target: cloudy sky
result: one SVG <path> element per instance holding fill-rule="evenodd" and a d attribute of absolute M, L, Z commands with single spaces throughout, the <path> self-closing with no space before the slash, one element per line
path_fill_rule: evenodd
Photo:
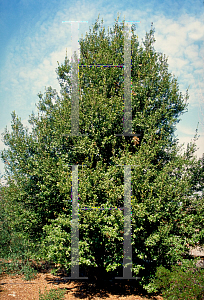
<path fill-rule="evenodd" d="M 0 84 L 0 134 L 4 131 L 5 127 L 11 128 L 11 114 L 14 109 L 24 125 L 29 127 L 28 119 L 30 114 L 38 111 L 35 105 L 38 101 L 37 93 L 45 91 L 45 87 L 51 86 L 59 92 L 60 88 L 55 71 L 57 67 L 57 61 L 63 64 L 67 48 L 68 56 L 71 57 L 71 23 L 63 23 L 63 21 L 88 21 L 79 23 L 79 38 L 84 37 L 95 22 L 100 13 L 100 20 L 103 18 L 106 29 L 113 26 L 117 13 L 121 13 L 119 21 L 140 21 L 136 26 L 136 32 L 140 41 L 150 29 L 152 21 L 155 29 L 155 50 L 164 53 L 168 58 L 169 70 L 178 80 L 180 90 L 184 95 L 187 88 L 189 88 L 189 101 L 188 112 L 183 115 L 175 133 L 181 144 L 185 141 L 185 145 L 193 139 L 197 125 L 199 135 L 197 157 L 201 157 L 204 150 L 204 33 L 204 0 L 171 0 L 123 1 L 103 0 L 99 1 L 85 0 L 76 1 L 52 0 L 18 0 L 6 1 L 0 0 Z M 4 164 L 0 160 L 0 174 L 4 174 Z M 1 139 L 0 144 L 0 150 L 7 148 Z"/>

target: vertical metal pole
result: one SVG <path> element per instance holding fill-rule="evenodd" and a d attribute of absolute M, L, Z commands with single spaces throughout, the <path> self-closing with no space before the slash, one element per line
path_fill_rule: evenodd
<path fill-rule="evenodd" d="M 71 277 L 64 277 L 64 279 L 88 279 L 88 277 L 79 277 L 79 232 L 78 211 L 79 211 L 78 204 L 78 165 L 72 165 L 72 210 L 71 231 Z"/>
<path fill-rule="evenodd" d="M 132 255 L 131 234 L 131 166 L 125 164 L 124 169 L 124 248 L 123 269 L 123 278 L 128 279 L 132 278 Z"/>
<path fill-rule="evenodd" d="M 63 23 L 70 22 L 71 24 L 71 42 L 72 48 L 71 46 L 72 51 L 71 60 L 71 136 L 79 136 L 79 84 L 79 43 L 78 36 L 79 26 L 79 22 L 87 22 L 88 24 L 88 21 L 62 21 Z M 88 134 L 83 134 L 86 135 Z"/>
<path fill-rule="evenodd" d="M 71 42 L 72 48 L 71 46 L 72 51 L 71 62 L 71 96 L 71 136 L 79 136 L 79 46 L 78 35 L 79 25 L 78 23 L 83 21 L 62 21 L 63 23 L 67 22 L 71 22 Z M 80 279 L 79 274 L 79 235 L 78 212 L 78 166 L 73 164 L 72 169 L 72 206 L 71 241 L 71 277 L 65 277 L 68 279 Z M 89 279 L 86 277 L 81 277 L 84 279 Z"/>
<path fill-rule="evenodd" d="M 77 23 L 71 23 L 72 46 L 71 69 L 72 71 L 71 74 L 71 79 L 72 91 L 71 96 L 72 94 L 71 101 L 71 136 L 75 136 L 79 135 L 79 90 L 78 92 L 79 87 L 78 82 L 79 84 L 79 69 L 78 65 L 79 63 L 78 38 L 78 30 L 79 24 Z"/>
<path fill-rule="evenodd" d="M 117 136 L 139 136 L 142 134 L 133 134 L 132 131 L 132 116 L 131 95 L 131 68 L 132 64 L 131 57 L 131 29 L 130 24 L 125 23 L 124 28 L 124 115 L 123 130 L 123 134 L 114 134 Z"/>
<path fill-rule="evenodd" d="M 78 166 L 73 164 L 72 169 L 72 213 L 71 240 L 71 278 L 75 279 L 79 278 L 79 233 L 78 214 Z"/>
<path fill-rule="evenodd" d="M 128 24 L 125 24 L 124 37 L 124 122 L 123 127 L 124 135 L 128 135 L 128 136 L 132 134 L 132 119 L 131 98 L 131 32 L 129 27 Z"/>
<path fill-rule="evenodd" d="M 141 277 L 132 277 L 132 255 L 131 234 L 131 214 L 132 216 L 131 209 L 131 166 L 129 165 L 124 165 L 124 241 L 123 250 L 124 254 L 123 261 L 123 277 L 115 277 L 115 279 L 141 279 Z"/>

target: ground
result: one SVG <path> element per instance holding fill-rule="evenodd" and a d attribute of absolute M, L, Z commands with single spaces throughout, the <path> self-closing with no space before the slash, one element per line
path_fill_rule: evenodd
<path fill-rule="evenodd" d="M 75 281 L 67 280 L 62 279 L 62 274 L 58 274 L 57 276 L 52 275 L 49 270 L 45 270 L 38 273 L 35 279 L 30 281 L 26 281 L 23 279 L 23 275 L 18 275 L 12 276 L 4 274 L 0 275 L 0 300 L 9 300 L 13 299 L 20 300 L 39 300 L 39 288 L 43 294 L 46 288 L 48 292 L 51 289 L 66 289 L 65 300 L 72 300 L 81 299 L 85 300 L 96 299 L 103 299 L 120 300 L 124 299 L 129 300 L 144 300 L 146 299 L 163 300 L 162 296 L 158 294 L 149 296 L 142 290 L 137 288 L 135 283 L 131 281 L 119 280 L 114 280 L 112 281 L 108 280 L 104 281 L 82 280 Z"/>

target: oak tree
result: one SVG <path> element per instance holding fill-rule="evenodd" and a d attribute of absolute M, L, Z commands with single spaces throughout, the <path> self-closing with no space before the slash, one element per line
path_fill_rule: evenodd
<path fill-rule="evenodd" d="M 72 180 L 71 165 L 81 165 L 78 169 L 79 185 L 79 208 L 103 206 L 104 210 L 79 210 L 79 266 L 91 269 L 122 275 L 124 219 L 122 210 L 109 210 L 110 207 L 124 207 L 124 169 L 118 165 L 133 165 L 131 172 L 132 196 L 131 201 L 132 217 L 131 221 L 132 227 L 133 276 L 142 275 L 141 284 L 146 288 L 158 265 L 169 266 L 188 256 L 188 247 L 203 243 L 203 160 L 199 160 L 195 157 L 196 143 L 189 143 L 187 150 L 182 156 L 179 151 L 180 147 L 174 133 L 180 116 L 187 111 L 188 89 L 184 97 L 179 91 L 177 80 L 168 70 L 167 58 L 154 50 L 154 30 L 152 26 L 141 46 L 133 27 L 131 40 L 132 62 L 131 68 L 132 92 L 132 130 L 139 137 L 115 136 L 123 133 L 124 69 L 119 67 L 79 67 L 79 136 L 71 136 L 71 81 L 70 76 L 71 64 L 66 55 L 63 65 L 58 63 L 57 73 L 61 91 L 61 97 L 49 86 L 44 96 L 39 92 L 38 115 L 31 114 L 29 122 L 32 126 L 32 133 L 28 132 L 14 112 L 12 114 L 12 132 L 5 131 L 3 135 L 4 143 L 10 148 L 1 152 L 5 164 L 9 186 L 4 189 L 4 198 L 7 202 L 7 217 L 10 221 L 14 231 L 23 232 L 32 245 L 38 245 L 33 256 L 50 260 L 63 266 L 70 271 L 71 261 L 71 223 L 72 207 L 71 196 Z M 105 33 L 105 28 L 100 24 L 98 19 L 90 32 L 80 40 L 80 65 L 124 65 L 124 32 L 125 20 L 120 25 L 117 18 L 112 29 Z"/>

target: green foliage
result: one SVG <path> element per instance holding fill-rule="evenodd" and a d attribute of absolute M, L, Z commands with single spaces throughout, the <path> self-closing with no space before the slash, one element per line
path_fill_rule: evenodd
<path fill-rule="evenodd" d="M 204 269 L 199 268 L 195 266 L 195 262 L 192 261 L 187 263 L 182 267 L 180 266 L 173 266 L 171 271 L 161 266 L 157 269 L 155 278 L 153 281 L 152 287 L 157 287 L 154 289 L 162 291 L 162 296 L 166 299 L 184 299 L 182 300 L 191 299 L 201 299 L 204 294 Z"/>
<path fill-rule="evenodd" d="M 32 267 L 30 262 L 28 261 L 19 261 L 18 257 L 14 256 L 13 257 L 11 261 L 11 262 L 0 261 L 0 274 L 5 273 L 12 275 L 12 276 L 17 274 L 20 275 L 24 275 L 24 280 L 30 281 L 36 277 L 37 271 Z"/>
<path fill-rule="evenodd" d="M 52 289 L 48 292 L 45 288 L 45 291 L 43 295 L 39 289 L 39 300 L 63 300 L 64 298 L 64 294 L 65 296 L 66 291 L 65 289 L 61 289 L 55 290 L 57 289 Z"/>
<path fill-rule="evenodd" d="M 37 273 L 37 269 L 36 271 L 34 268 L 33 269 L 29 263 L 25 263 L 27 264 L 24 264 L 21 270 L 21 271 L 24 275 L 24 280 L 30 281 L 31 280 L 35 278 Z"/>
<path fill-rule="evenodd" d="M 53 269 L 49 272 L 53 275 L 56 276 L 58 270 L 57 269 Z"/>
<path fill-rule="evenodd" d="M 152 27 L 141 47 L 133 29 L 131 42 L 132 54 L 132 131 L 141 134 L 138 146 L 134 144 L 131 137 L 115 137 L 123 131 L 123 81 L 124 72 L 123 68 L 109 67 L 79 67 L 79 74 L 79 132 L 88 136 L 71 136 L 71 96 L 68 92 L 70 85 L 69 74 L 72 66 L 66 56 L 62 65 L 56 69 L 61 89 L 61 97 L 50 87 L 46 90 L 44 98 L 39 92 L 38 115 L 32 114 L 29 119 L 33 131 L 29 134 L 14 111 L 12 115 L 12 133 L 5 129 L 3 140 L 10 149 L 2 151 L 1 157 L 5 163 L 6 177 L 9 185 L 1 188 L 1 196 L 0 209 L 2 213 L 0 220 L 1 231 L 0 254 L 4 257 L 9 249 L 9 255 L 16 251 L 25 257 L 47 260 L 59 264 L 70 272 L 71 262 L 71 221 L 72 209 L 71 196 L 72 180 L 71 165 L 84 165 L 78 169 L 79 187 L 78 195 L 80 208 L 89 207 L 104 207 L 104 210 L 79 210 L 79 266 L 88 269 L 96 267 L 109 273 L 121 269 L 123 260 L 123 241 L 124 219 L 122 210 L 107 210 L 111 207 L 124 207 L 124 168 L 115 165 L 134 165 L 131 171 L 132 193 L 132 228 L 133 276 L 137 275 L 142 276 L 141 284 L 148 289 L 148 285 L 154 277 L 157 267 L 162 266 L 166 268 L 188 257 L 189 246 L 194 247 L 197 243 L 204 244 L 204 233 L 203 222 L 204 212 L 203 183 L 204 169 L 203 165 L 204 157 L 198 160 L 195 156 L 197 132 L 193 143 L 189 143 L 183 155 L 179 154 L 180 148 L 174 134 L 180 115 L 187 111 L 188 90 L 185 97 L 179 92 L 177 80 L 168 72 L 167 59 L 161 53 L 157 53 L 154 48 L 154 30 Z M 97 21 L 89 35 L 80 40 L 80 65 L 100 64 L 117 65 L 124 63 L 124 23 L 120 26 L 117 19 L 113 28 L 105 35 L 105 29 Z M 15 242 L 18 237 L 22 237 L 19 247 L 22 250 L 16 250 Z"/>

